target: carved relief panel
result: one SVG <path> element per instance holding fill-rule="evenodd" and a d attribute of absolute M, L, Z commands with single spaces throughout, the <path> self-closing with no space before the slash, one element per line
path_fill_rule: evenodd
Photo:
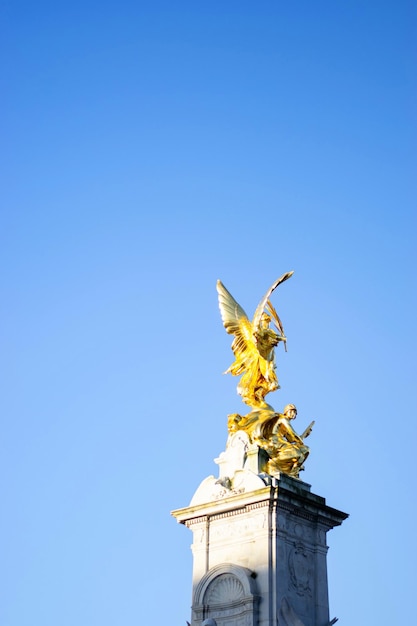
<path fill-rule="evenodd" d="M 212 568 L 201 580 L 195 591 L 193 606 L 193 626 L 202 626 L 208 620 L 214 620 L 217 626 L 257 626 L 257 612 L 258 598 L 256 594 L 256 587 L 253 573 L 245 568 L 231 564 L 223 564 Z"/>

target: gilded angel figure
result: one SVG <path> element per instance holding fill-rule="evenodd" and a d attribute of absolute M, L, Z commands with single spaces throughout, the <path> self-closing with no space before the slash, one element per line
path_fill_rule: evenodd
<path fill-rule="evenodd" d="M 236 389 L 244 402 L 254 409 L 273 409 L 265 401 L 265 395 L 280 388 L 275 370 L 274 349 L 281 341 L 286 345 L 286 339 L 281 321 L 269 298 L 273 291 L 282 283 L 292 276 L 292 271 L 284 274 L 271 286 L 260 302 L 255 312 L 252 323 L 248 318 L 245 312 L 221 282 L 217 280 L 217 289 L 219 297 L 219 305 L 223 323 L 227 332 L 234 335 L 232 349 L 235 356 L 235 360 L 226 372 L 236 376 L 243 375 Z M 271 321 L 275 324 L 276 330 L 270 328 Z"/>

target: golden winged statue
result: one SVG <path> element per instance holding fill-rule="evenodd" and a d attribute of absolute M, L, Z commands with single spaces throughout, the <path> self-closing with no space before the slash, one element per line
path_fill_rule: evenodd
<path fill-rule="evenodd" d="M 235 413 L 228 415 L 228 425 L 229 437 L 225 455 L 231 458 L 235 439 L 240 440 L 242 431 L 246 433 L 250 445 L 255 445 L 264 455 L 257 455 L 258 470 L 274 476 L 279 476 L 281 472 L 295 478 L 299 478 L 299 472 L 304 469 L 304 463 L 310 452 L 304 441 L 312 431 L 314 420 L 300 436 L 296 433 L 291 424 L 298 412 L 294 404 L 287 404 L 281 414 L 277 412 L 264 400 L 267 394 L 278 389 L 279 385 L 275 369 L 274 348 L 282 341 L 286 350 L 286 338 L 282 323 L 269 298 L 274 290 L 293 275 L 292 271 L 284 274 L 273 283 L 259 303 L 251 322 L 242 308 L 219 280 L 217 286 L 221 316 L 227 333 L 234 335 L 232 346 L 235 360 L 225 373 L 241 376 L 237 389 L 244 402 L 252 408 L 251 412 L 244 416 Z M 275 330 L 270 327 L 271 322 L 275 325 Z"/>
<path fill-rule="evenodd" d="M 282 283 L 292 276 L 293 271 L 284 274 L 273 283 L 259 303 L 251 323 L 243 309 L 236 301 L 220 280 L 216 281 L 219 300 L 219 304 L 222 320 L 227 333 L 234 335 L 232 349 L 235 356 L 235 360 L 226 372 L 237 376 L 242 375 L 237 390 L 243 401 L 254 410 L 264 409 L 273 410 L 264 400 L 267 394 L 278 389 L 279 385 L 275 370 L 274 349 L 282 340 L 286 349 L 286 339 L 281 321 L 275 309 L 269 299 L 273 291 Z M 276 331 L 269 327 L 271 322 L 275 325 Z"/>

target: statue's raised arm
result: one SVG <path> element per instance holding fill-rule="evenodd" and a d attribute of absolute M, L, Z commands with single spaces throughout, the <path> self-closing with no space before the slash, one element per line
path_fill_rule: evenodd
<path fill-rule="evenodd" d="M 275 309 L 269 299 L 273 291 L 282 283 L 292 276 L 292 271 L 284 274 L 270 287 L 256 309 L 252 322 L 248 318 L 245 312 L 221 282 L 217 280 L 217 289 L 219 297 L 219 305 L 223 323 L 227 332 L 234 335 L 232 349 L 235 356 L 235 360 L 226 372 L 237 376 L 242 375 L 237 389 L 244 402 L 254 409 L 272 408 L 265 402 L 265 396 L 270 392 L 279 388 L 278 381 L 275 371 L 274 349 L 281 340 L 285 346 L 286 339 L 281 321 Z M 271 322 L 275 325 L 276 331 L 269 327 Z"/>

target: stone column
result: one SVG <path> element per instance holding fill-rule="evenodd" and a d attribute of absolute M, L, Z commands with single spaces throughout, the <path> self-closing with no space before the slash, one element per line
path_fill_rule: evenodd
<path fill-rule="evenodd" d="M 311 493 L 309 484 L 283 475 L 279 478 L 256 474 L 246 468 L 235 473 L 232 480 L 208 478 L 200 485 L 189 507 L 172 512 L 177 520 L 193 531 L 193 571 L 192 626 L 202 626 L 206 619 L 219 626 L 329 626 L 329 611 L 326 554 L 327 550 L 326 534 L 328 530 L 342 523 L 347 514 L 327 506 L 324 498 Z"/>

